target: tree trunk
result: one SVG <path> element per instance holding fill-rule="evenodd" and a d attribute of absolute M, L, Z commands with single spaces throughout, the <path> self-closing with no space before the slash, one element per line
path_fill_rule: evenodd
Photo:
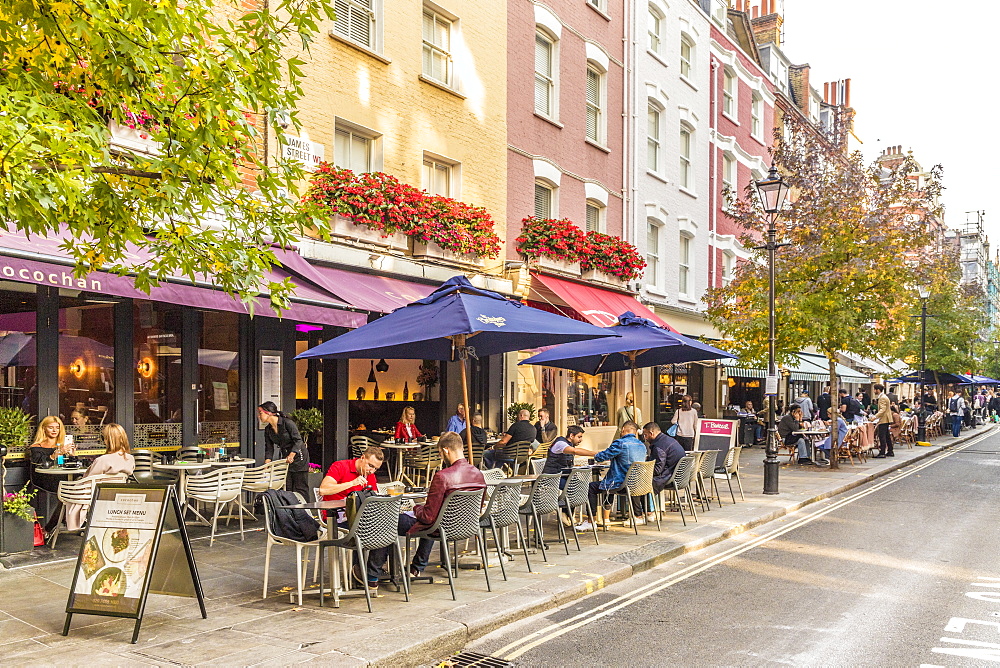
<path fill-rule="evenodd" d="M 838 426 L 839 412 L 839 392 L 838 379 L 836 371 L 836 353 L 826 353 L 830 377 L 830 396 L 831 400 L 830 415 L 830 434 L 831 438 L 830 459 L 830 465 L 831 469 L 839 469 L 839 430 Z"/>

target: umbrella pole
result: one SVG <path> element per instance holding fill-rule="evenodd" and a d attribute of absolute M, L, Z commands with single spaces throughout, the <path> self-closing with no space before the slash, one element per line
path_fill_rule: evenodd
<path fill-rule="evenodd" d="M 466 419 L 467 423 L 466 432 L 467 457 L 469 462 L 474 465 L 471 431 L 472 413 L 469 401 L 467 371 L 467 354 L 465 349 L 466 335 L 461 335 L 456 337 L 455 341 L 458 353 L 460 363 L 463 400 L 466 411 Z"/>

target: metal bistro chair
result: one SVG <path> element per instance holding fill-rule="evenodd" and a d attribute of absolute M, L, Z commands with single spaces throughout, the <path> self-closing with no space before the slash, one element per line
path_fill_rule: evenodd
<path fill-rule="evenodd" d="M 304 542 L 281 536 L 278 531 L 276 516 L 276 510 L 273 506 L 273 500 L 269 494 L 263 495 L 266 538 L 264 574 L 262 599 L 266 599 L 269 577 L 269 570 L 271 558 L 271 548 L 277 545 L 294 546 L 296 550 L 296 583 L 298 598 L 298 605 L 302 606 L 302 594 L 305 582 L 305 575 L 303 567 L 303 552 L 307 553 L 304 561 L 308 561 L 308 548 L 315 547 L 319 552 L 319 542 L 325 538 L 326 529 L 321 523 L 317 522 L 318 539 L 312 541 Z M 317 580 L 319 565 L 318 557 L 314 563 L 313 582 Z M 294 493 L 300 503 L 304 503 L 305 499 L 299 493 Z M 392 525 L 395 532 L 398 521 L 397 517 L 397 524 Z"/>
<path fill-rule="evenodd" d="M 532 442 L 527 441 L 509 442 L 504 446 L 497 459 L 497 463 L 509 467 L 516 476 L 523 465 L 527 472 L 528 463 L 532 450 Z"/>
<path fill-rule="evenodd" d="M 653 472 L 656 461 L 638 461 L 632 463 L 627 471 L 624 483 L 624 489 L 615 493 L 627 497 L 626 503 L 630 520 L 636 535 L 638 535 L 637 523 L 632 503 L 632 498 L 643 498 L 643 518 L 649 513 L 649 499 L 653 490 L 652 486 Z M 656 515 L 658 531 L 662 530 L 658 513 Z"/>
<path fill-rule="evenodd" d="M 404 470 L 414 470 L 414 483 L 418 485 L 422 484 L 426 486 L 430 479 L 431 472 L 440 467 L 442 462 L 439 450 L 436 443 L 426 442 L 416 449 L 406 451 L 403 462 Z"/>
<path fill-rule="evenodd" d="M 499 468 L 485 470 L 482 472 L 488 485 L 508 478 L 506 472 Z"/>
<path fill-rule="evenodd" d="M 357 458 L 361 457 L 364 451 L 369 447 L 378 445 L 375 440 L 367 436 L 361 435 L 355 435 L 350 437 L 349 444 L 352 458 Z"/>
<path fill-rule="evenodd" d="M 732 485 L 732 479 L 735 478 L 741 493 L 741 500 L 745 501 L 745 497 L 742 488 L 739 471 L 739 455 L 744 446 L 734 446 L 728 451 L 726 456 L 724 465 L 716 467 L 713 479 L 725 479 L 728 483 L 734 505 L 736 502 L 734 492 Z"/>
<path fill-rule="evenodd" d="M 572 519 L 577 508 L 585 507 L 595 539 L 595 543 L 599 545 L 598 533 L 596 524 L 589 503 L 589 484 L 592 474 L 591 468 L 572 468 L 559 498 L 559 505 L 567 511 Z M 575 519 L 571 520 L 572 530 L 578 551 L 581 549 L 575 524 Z"/>
<path fill-rule="evenodd" d="M 519 513 L 525 520 L 525 535 L 527 535 L 527 524 L 529 517 L 534 523 L 536 548 L 540 549 L 544 561 L 548 562 L 540 518 L 552 513 L 559 513 L 559 483 L 562 475 L 558 474 L 541 474 L 532 482 L 531 489 L 527 499 L 519 508 Z M 568 556 L 569 553 L 568 542 L 562 522 L 557 518 L 557 527 Z"/>
<path fill-rule="evenodd" d="M 716 450 L 704 450 L 696 472 L 697 487 L 701 498 L 706 510 L 710 510 L 711 506 L 710 502 L 713 497 L 712 492 L 714 487 L 714 497 L 718 502 L 721 509 L 722 507 L 721 498 L 719 494 L 718 487 L 714 476 L 718 458 L 720 451 Z"/>
<path fill-rule="evenodd" d="M 409 601 L 409 577 L 402 560 L 402 554 L 398 541 L 397 528 L 402 499 L 400 496 L 370 496 L 364 500 L 358 512 L 352 521 L 347 533 L 337 538 L 319 541 L 320 607 L 324 607 L 324 556 L 327 548 L 332 547 L 358 551 L 358 561 L 363 571 L 366 567 L 369 551 L 392 546 L 395 550 L 396 561 L 403 573 L 402 577 L 405 600 Z M 373 613 L 371 598 L 370 587 L 364 586 L 369 613 Z M 339 608 L 339 595 L 334 587 L 334 605 Z"/>
<path fill-rule="evenodd" d="M 61 528 L 66 518 L 67 504 L 78 504 L 84 507 L 84 513 L 88 509 L 92 502 L 97 486 L 104 483 L 119 482 L 126 482 L 128 474 L 123 473 L 110 475 L 98 475 L 87 477 L 74 481 L 63 480 L 58 482 L 56 495 L 61 504 L 58 520 L 49 539 L 49 547 L 54 550 L 60 533 L 81 533 L 84 529 L 83 527 L 73 531 Z"/>
<path fill-rule="evenodd" d="M 525 546 L 524 537 L 519 519 L 519 513 L 521 481 L 517 480 L 495 482 L 487 507 L 479 521 L 484 545 L 486 544 L 486 529 L 491 529 L 503 577 L 507 580 L 504 563 L 503 547 L 499 538 L 498 530 L 507 530 L 512 525 L 516 526 L 519 544 Z M 527 548 L 524 552 L 528 573 L 531 571 Z"/>
<path fill-rule="evenodd" d="M 220 506 L 231 505 L 239 502 L 246 467 L 239 466 L 218 469 L 201 476 L 192 476 L 187 479 L 185 487 L 188 505 L 193 501 L 199 501 L 214 504 L 210 542 L 210 548 L 214 543 L 214 538 L 218 522 Z M 239 517 L 241 541 L 244 538 L 243 516 L 240 512 Z"/>
<path fill-rule="evenodd" d="M 685 492 L 688 504 L 695 521 L 698 521 L 691 485 L 696 473 L 696 464 L 698 459 L 694 453 L 688 453 L 679 460 L 670 479 L 666 483 L 663 491 L 669 491 L 673 492 L 684 526 L 687 526 L 683 508 L 683 500 L 681 496 L 681 491 Z"/>
<path fill-rule="evenodd" d="M 529 461 L 531 468 L 531 474 L 536 475 L 540 475 L 543 471 L 547 460 L 541 459 L 534 459 Z"/>
<path fill-rule="evenodd" d="M 480 519 L 484 490 L 452 491 L 446 498 L 437 519 L 432 526 L 426 530 L 406 535 L 406 559 L 402 567 L 406 568 L 411 561 L 411 538 L 427 538 L 440 540 L 453 601 L 457 599 L 454 586 L 454 580 L 457 576 L 458 564 L 453 565 L 447 543 L 476 538 L 479 553 L 482 557 L 483 567 L 488 591 L 492 591 L 489 577 L 485 546 L 480 533 Z"/>

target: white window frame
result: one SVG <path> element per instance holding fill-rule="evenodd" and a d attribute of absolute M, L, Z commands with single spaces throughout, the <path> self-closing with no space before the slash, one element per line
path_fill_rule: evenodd
<path fill-rule="evenodd" d="M 587 199 L 585 205 L 585 227 L 584 231 L 589 232 L 589 231 L 604 232 L 606 228 L 606 206 L 602 203 L 593 199 Z M 593 225 L 591 223 L 591 211 L 596 212 L 596 219 Z"/>
<path fill-rule="evenodd" d="M 380 135 L 370 130 L 344 122 L 338 121 L 335 125 L 334 148 L 334 163 L 337 167 L 350 169 L 356 173 L 364 173 L 380 171 L 379 139 Z M 341 137 L 346 137 L 347 146 L 350 156 L 347 161 L 354 164 L 355 159 L 353 155 L 355 138 L 367 141 L 368 153 L 367 159 L 368 168 L 365 172 L 355 169 L 353 164 L 341 165 L 337 157 L 337 144 Z"/>
<path fill-rule="evenodd" d="M 606 13 L 606 0 L 586 0 L 588 5 L 602 13 Z"/>
<path fill-rule="evenodd" d="M 602 146 L 606 144 L 607 130 L 606 132 L 607 118 L 606 108 L 607 104 L 607 71 L 594 61 L 588 61 L 587 66 L 585 98 L 586 96 L 586 138 L 592 142 Z M 592 75 L 596 77 L 597 99 L 593 100 L 590 94 L 591 87 L 590 83 Z M 591 134 L 590 123 L 590 117 L 594 115 L 594 134 Z"/>
<path fill-rule="evenodd" d="M 754 92 L 751 97 L 751 136 L 758 139 L 762 139 L 763 135 L 763 98 L 759 93 Z"/>
<path fill-rule="evenodd" d="M 535 39 L 536 55 L 534 73 L 534 112 L 546 118 L 554 120 L 558 118 L 558 101 L 559 63 L 558 40 L 540 26 L 536 24 Z M 538 70 L 537 51 L 539 41 L 544 41 L 548 46 L 549 59 L 548 66 L 549 70 L 547 74 Z M 547 110 L 540 109 L 538 105 L 537 94 L 540 85 L 545 85 L 547 97 Z"/>
<path fill-rule="evenodd" d="M 653 4 L 649 4 L 647 10 L 647 50 L 656 55 L 662 57 L 664 46 L 664 35 L 665 17 L 660 9 Z"/>
<path fill-rule="evenodd" d="M 732 281 L 734 277 L 736 258 L 735 254 L 728 251 L 723 251 L 722 256 L 722 286 L 724 287 L 729 285 Z"/>
<path fill-rule="evenodd" d="M 422 76 L 450 88 L 455 88 L 454 65 L 451 52 L 454 37 L 455 23 L 453 19 L 437 11 L 431 7 L 424 4 L 422 18 Z M 429 17 L 437 28 L 439 23 L 446 29 L 447 43 L 446 47 L 428 40 L 423 29 L 423 21 Z M 436 55 L 444 59 L 445 66 L 445 75 L 443 79 L 426 70 L 428 53 L 432 58 Z M 436 33 L 432 38 L 436 38 Z"/>
<path fill-rule="evenodd" d="M 647 218 L 646 257 L 647 266 L 644 276 L 646 285 L 656 290 L 662 290 L 662 271 L 663 259 L 662 255 L 663 237 L 663 225 L 654 218 Z M 653 244 L 650 244 L 652 235 L 655 229 L 655 239 Z"/>
<path fill-rule="evenodd" d="M 663 127 L 664 111 L 661 106 L 650 100 L 647 106 L 647 170 L 655 174 L 663 174 Z M 651 133 L 655 130 L 655 136 Z M 652 114 L 656 115 L 655 120 Z"/>
<path fill-rule="evenodd" d="M 556 219 L 558 215 L 558 199 L 557 197 L 558 187 L 549 182 L 541 179 L 535 179 L 534 184 L 534 194 L 533 215 L 538 218 Z M 537 199 L 541 189 L 548 191 L 549 204 L 547 213 L 539 213 L 537 205 Z"/>
<path fill-rule="evenodd" d="M 344 41 L 376 53 L 381 53 L 382 49 L 381 29 L 382 25 L 382 0 L 335 0 L 334 4 L 336 15 L 333 28 L 330 34 Z M 367 14 L 369 21 L 369 38 L 367 42 L 358 39 L 351 33 L 352 19 L 359 21 Z"/>
<path fill-rule="evenodd" d="M 681 188 L 693 192 L 694 171 L 693 158 L 693 152 L 695 144 L 694 129 L 685 123 L 680 123 L 678 152 L 679 164 L 678 184 Z M 685 134 L 687 138 L 685 143 Z"/>
<path fill-rule="evenodd" d="M 738 100 L 737 95 L 739 78 L 735 71 L 728 67 L 723 67 L 723 90 L 722 113 L 733 121 L 737 121 L 738 111 Z"/>
<path fill-rule="evenodd" d="M 693 294 L 693 264 L 692 259 L 694 254 L 692 248 L 694 240 L 693 236 L 684 232 L 680 232 L 678 239 L 678 296 L 690 299 Z"/>
<path fill-rule="evenodd" d="M 680 48 L 678 53 L 679 61 L 679 73 L 681 77 L 689 81 L 693 81 L 695 75 L 696 45 L 693 39 L 687 35 L 682 33 L 680 37 Z M 684 53 L 685 45 L 688 49 L 688 57 L 685 58 Z"/>
<path fill-rule="evenodd" d="M 727 187 L 731 190 L 735 191 L 736 187 L 737 163 L 736 157 L 727 152 L 723 153 L 722 170 L 722 179 L 723 190 Z"/>
<path fill-rule="evenodd" d="M 429 152 L 423 152 L 422 175 L 423 189 L 430 194 L 454 198 L 459 198 L 461 194 L 460 182 L 461 170 L 460 163 L 450 160 Z M 447 192 L 443 193 L 432 190 L 428 175 L 438 172 L 446 173 L 448 182 Z"/>

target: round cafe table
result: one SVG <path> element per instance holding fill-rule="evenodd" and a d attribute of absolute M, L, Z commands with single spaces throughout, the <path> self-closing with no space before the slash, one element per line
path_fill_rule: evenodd
<path fill-rule="evenodd" d="M 70 468 L 54 466 L 45 468 L 47 467 L 36 466 L 33 473 L 64 477 L 69 481 L 75 480 L 77 476 L 81 476 L 86 473 L 88 467 L 84 466 L 77 468 Z"/>
<path fill-rule="evenodd" d="M 422 445 L 419 443 L 390 443 L 383 441 L 378 447 L 386 449 L 394 450 L 395 468 L 393 480 L 404 480 L 413 486 L 413 481 L 404 475 L 403 470 L 403 456 L 407 450 L 418 449 Z"/>

